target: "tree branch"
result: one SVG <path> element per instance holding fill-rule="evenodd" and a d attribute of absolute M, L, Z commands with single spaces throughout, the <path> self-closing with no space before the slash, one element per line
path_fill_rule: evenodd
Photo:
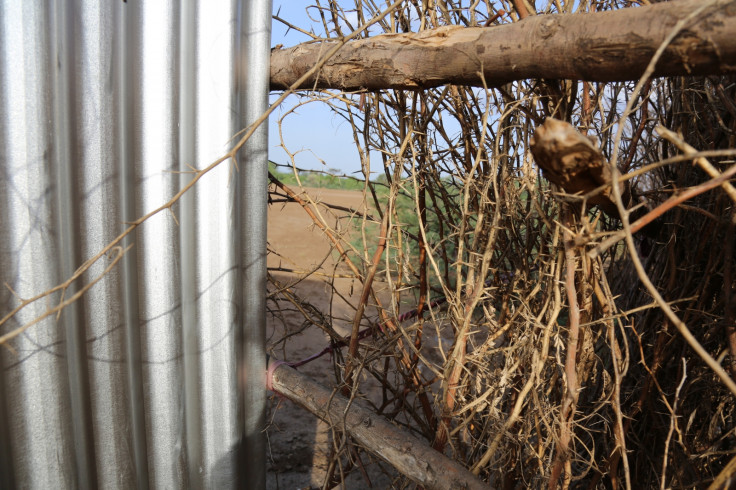
<path fill-rule="evenodd" d="M 300 405 L 321 419 L 329 423 L 338 425 L 348 433 L 360 444 L 395 467 L 399 471 L 410 479 L 428 489 L 453 489 L 460 488 L 481 490 L 489 487 L 459 463 L 434 450 L 413 435 L 396 427 L 364 406 L 362 402 L 355 400 L 348 400 L 315 382 L 292 368 L 271 359 L 269 367 L 269 385 L 273 390 Z"/>
<path fill-rule="evenodd" d="M 383 35 L 349 42 L 316 73 L 302 83 L 301 89 L 374 90 L 392 88 L 417 89 L 449 84 L 480 86 L 498 86 L 514 80 L 536 78 L 608 81 L 636 80 L 643 74 L 649 61 L 675 24 L 701 5 L 700 0 L 683 0 L 656 4 L 651 6 L 585 14 L 531 16 L 519 22 L 497 26 L 468 28 L 449 26 L 417 33 Z M 668 47 L 657 64 L 654 76 L 723 74 L 736 71 L 736 0 L 720 0 L 685 27 Z M 271 90 L 282 90 L 312 68 L 319 57 L 341 41 L 309 42 L 291 48 L 274 50 L 271 56 Z"/>

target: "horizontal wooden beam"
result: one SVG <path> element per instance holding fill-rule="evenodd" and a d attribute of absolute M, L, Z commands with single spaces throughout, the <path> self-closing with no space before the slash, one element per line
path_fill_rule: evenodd
<path fill-rule="evenodd" d="M 271 360 L 269 367 L 271 386 L 274 391 L 303 407 L 324 421 L 345 430 L 356 441 L 374 454 L 392 465 L 400 472 L 426 489 L 448 489 L 487 490 L 491 488 L 476 477 L 462 465 L 433 449 L 423 441 L 411 434 L 393 425 L 384 418 L 374 413 L 359 401 L 348 402 L 343 396 L 336 394 L 285 364 L 276 365 L 279 361 Z"/>
<path fill-rule="evenodd" d="M 450 84 L 477 86 L 499 86 L 515 80 L 540 78 L 603 81 L 636 80 L 641 76 L 653 55 L 679 21 L 686 18 L 709 0 L 679 0 L 632 8 L 584 14 L 530 16 L 519 22 L 494 26 L 469 28 L 452 26 L 416 33 L 382 35 L 348 42 L 317 73 L 302 84 L 301 89 L 324 88 L 345 90 L 418 89 Z M 717 0 L 687 23 L 665 52 L 656 68 L 655 76 L 722 74 L 736 72 L 736 0 Z M 271 56 L 271 90 L 286 89 L 317 63 L 336 41 L 299 44 L 288 49 L 273 49 Z"/>

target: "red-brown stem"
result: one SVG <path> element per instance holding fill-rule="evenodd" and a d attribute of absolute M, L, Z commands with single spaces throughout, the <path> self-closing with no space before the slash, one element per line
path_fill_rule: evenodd
<path fill-rule="evenodd" d="M 561 424 L 556 457 L 550 474 L 549 489 L 555 489 L 563 468 L 568 458 L 567 454 L 572 437 L 572 423 L 578 396 L 578 386 L 576 366 L 577 349 L 580 325 L 580 310 L 578 304 L 576 285 L 576 252 L 572 233 L 565 231 L 566 290 L 569 309 L 567 349 L 565 364 L 566 387 L 561 410 Z M 571 231 L 575 226 L 573 213 L 569 208 L 566 212 L 566 228 Z"/>
<path fill-rule="evenodd" d="M 631 168 L 631 164 L 636 153 L 636 148 L 646 126 L 648 118 L 648 104 L 646 100 L 648 96 L 651 85 L 651 80 L 646 83 L 646 84 L 642 90 L 642 95 L 641 97 L 643 101 L 641 109 L 641 119 L 637 129 L 631 140 L 627 157 L 621 171 L 622 175 L 628 173 Z"/>
<path fill-rule="evenodd" d="M 506 14 L 507 13 L 503 10 L 499 10 L 496 14 L 488 18 L 488 20 L 484 23 L 484 27 L 488 27 L 492 25 L 492 23 L 496 21 L 501 16 Z"/>
<path fill-rule="evenodd" d="M 305 201 L 300 198 L 295 192 L 272 175 L 269 175 L 270 180 L 303 208 L 314 222 L 327 236 L 341 255 L 341 260 L 342 258 L 354 274 L 361 282 L 365 281 L 355 265 L 349 258 L 344 248 L 339 241 L 329 229 L 320 221 L 314 212 Z M 422 386 L 421 378 L 412 365 L 410 357 L 404 348 L 400 340 L 397 345 L 401 353 L 401 363 L 410 373 L 410 378 L 414 386 L 418 388 Z M 433 410 L 425 391 L 417 394 L 430 430 L 435 431 L 435 422 Z M 393 321 L 386 313 L 377 297 L 374 295 L 378 308 L 382 323 L 392 332 L 397 332 L 398 328 Z M 385 241 L 385 232 L 382 235 Z M 382 224 L 386 219 L 384 215 Z"/>
<path fill-rule="evenodd" d="M 631 224 L 631 234 L 635 233 L 648 224 L 666 212 L 679 204 L 688 200 L 698 195 L 720 186 L 736 174 L 736 165 L 733 165 L 719 176 L 697 186 L 689 188 L 680 194 L 671 197 L 651 211 L 635 222 Z"/>
<path fill-rule="evenodd" d="M 588 81 L 583 81 L 582 92 L 582 121 L 583 125 L 587 128 L 590 124 L 591 107 L 590 90 L 590 85 Z"/>
<path fill-rule="evenodd" d="M 726 233 L 726 237 L 724 273 L 724 295 L 726 331 L 731 357 L 730 368 L 731 372 L 731 376 L 736 378 L 736 305 L 734 304 L 732 291 L 733 281 L 733 259 L 732 252 L 734 244 L 734 233 L 736 225 L 736 212 L 734 212 L 727 227 Z"/>
<path fill-rule="evenodd" d="M 418 318 L 419 326 L 417 329 L 415 337 L 415 346 L 418 352 L 421 346 L 422 340 L 422 334 L 423 314 L 426 306 L 428 294 L 427 259 L 427 247 L 424 238 L 424 234 L 418 233 L 419 243 L 419 301 L 416 309 Z M 422 169 L 419 176 L 418 202 L 419 212 L 419 226 L 424 229 L 426 222 L 426 195 L 424 174 Z M 416 353 L 412 358 L 413 363 L 417 363 L 418 357 Z"/>
<path fill-rule="evenodd" d="M 418 325 L 414 341 L 416 352 L 419 352 L 422 344 L 423 322 L 423 314 L 427 304 L 428 295 L 427 258 L 427 245 L 425 241 L 425 235 L 421 230 L 426 230 L 427 215 L 426 206 L 426 174 L 425 161 L 427 146 L 426 134 L 429 116 L 425 100 L 423 96 L 420 100 L 420 110 L 422 125 L 421 130 L 417 133 L 420 150 L 417 156 L 418 173 L 417 178 L 417 194 L 419 227 L 421 232 L 417 233 L 419 252 L 419 300 L 416 308 Z M 413 366 L 419 361 L 416 353 L 412 357 Z"/>
<path fill-rule="evenodd" d="M 448 387 L 444 402 L 444 415 L 440 424 L 438 425 L 433 446 L 437 451 L 442 451 L 448 440 L 451 420 L 451 415 L 455 406 L 455 395 L 458 387 L 465 363 L 465 358 L 467 351 L 467 343 L 470 332 L 470 328 L 462 328 L 456 342 L 459 344 L 459 350 L 456 356 L 452 359 L 453 365 L 451 373 L 447 382 Z M 481 279 L 479 279 L 480 284 L 476 284 L 469 293 L 464 306 L 465 324 L 468 320 L 468 317 L 477 301 L 477 296 L 481 293 L 483 288 Z"/>
<path fill-rule="evenodd" d="M 383 218 L 379 234 L 379 239 L 376 250 L 372 259 L 369 271 L 363 284 L 363 290 L 357 308 L 352 327 L 351 338 L 349 348 L 349 353 L 345 369 L 345 380 L 349 388 L 351 384 L 352 371 L 357 358 L 358 350 L 360 325 L 371 291 L 372 283 L 379 265 L 381 257 L 386 247 L 386 237 L 388 229 L 388 222 L 391 212 L 386 212 Z"/>
<path fill-rule="evenodd" d="M 529 12 L 523 0 L 512 0 L 512 3 L 519 16 L 520 19 L 523 19 L 529 16 Z"/>
<path fill-rule="evenodd" d="M 461 375 L 466 352 L 467 334 L 463 334 L 458 340 L 461 344 L 461 349 L 457 358 L 454 362 L 453 369 L 448 382 L 449 386 L 445 400 L 445 414 L 438 425 L 433 448 L 441 452 L 443 451 L 445 445 L 448 441 L 451 421 L 452 419 L 451 414 L 454 409 L 455 403 L 455 396 L 459 383 L 459 379 Z"/>

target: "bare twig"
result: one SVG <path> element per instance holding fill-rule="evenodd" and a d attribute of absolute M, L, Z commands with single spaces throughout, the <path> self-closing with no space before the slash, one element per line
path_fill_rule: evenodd
<path fill-rule="evenodd" d="M 671 410 L 669 429 L 665 440 L 665 444 L 663 452 L 662 471 L 660 482 L 660 489 L 664 490 L 667 487 L 666 480 L 668 460 L 669 446 L 671 438 L 677 424 L 677 412 L 680 392 L 685 382 L 687 375 L 686 367 L 687 368 L 686 360 L 682 357 L 682 376 L 675 392 Z"/>

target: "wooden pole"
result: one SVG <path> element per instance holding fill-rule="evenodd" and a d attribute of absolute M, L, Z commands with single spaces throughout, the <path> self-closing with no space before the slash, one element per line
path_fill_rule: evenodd
<path fill-rule="evenodd" d="M 336 425 L 349 434 L 353 439 L 373 453 L 390 464 L 413 481 L 427 489 L 479 489 L 487 490 L 491 487 L 477 478 L 465 467 L 433 449 L 423 441 L 409 433 L 396 427 L 382 417 L 372 412 L 356 399 L 349 404 L 346 398 L 324 387 L 280 361 L 270 360 L 269 367 L 270 385 L 273 391 L 296 403 L 329 424 Z"/>
<path fill-rule="evenodd" d="M 517 22 L 486 27 L 470 27 L 450 26 L 414 33 L 380 35 L 348 42 L 316 73 L 299 87 L 306 90 L 326 88 L 345 90 L 424 89 L 447 84 L 497 87 L 514 80 L 534 78 L 610 81 L 637 80 L 644 72 L 652 56 L 679 21 L 687 17 L 706 0 L 683 0 L 659 3 L 649 6 L 585 14 L 536 15 Z M 717 0 L 689 23 L 664 52 L 655 69 L 654 76 L 726 74 L 736 70 L 736 2 L 732 0 Z M 270 90 L 281 90 L 289 86 L 312 67 L 337 41 L 304 43 L 290 48 L 271 50 Z"/>

